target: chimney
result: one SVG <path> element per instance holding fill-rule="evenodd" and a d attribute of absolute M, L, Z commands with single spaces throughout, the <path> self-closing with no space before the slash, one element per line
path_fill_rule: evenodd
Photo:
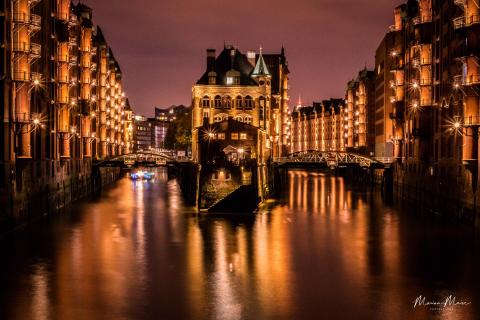
<path fill-rule="evenodd" d="M 214 49 L 207 49 L 207 72 L 213 71 L 215 66 L 216 50 Z"/>
<path fill-rule="evenodd" d="M 250 63 L 254 68 L 256 64 L 256 55 L 255 51 L 248 51 L 247 54 L 247 58 Z"/>

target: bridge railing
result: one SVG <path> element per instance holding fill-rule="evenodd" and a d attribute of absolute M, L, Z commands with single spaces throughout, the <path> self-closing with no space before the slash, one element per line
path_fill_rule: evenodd
<path fill-rule="evenodd" d="M 371 158 L 363 155 L 341 151 L 321 151 L 314 150 L 310 151 L 304 151 L 293 153 L 286 157 L 281 157 L 274 159 L 274 162 L 279 163 L 324 163 L 330 167 L 336 167 L 340 165 L 349 165 L 353 164 L 362 166 L 363 167 L 369 167 L 373 164 L 382 166 L 393 161 L 393 159 L 387 158 L 377 159 L 379 158 Z"/>

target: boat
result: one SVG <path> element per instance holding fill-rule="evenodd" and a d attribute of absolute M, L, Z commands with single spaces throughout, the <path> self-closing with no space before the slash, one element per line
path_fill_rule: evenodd
<path fill-rule="evenodd" d="M 153 179 L 155 175 L 154 172 L 152 172 L 139 170 L 134 172 L 133 171 L 130 175 L 130 178 L 133 180 L 149 180 Z"/>

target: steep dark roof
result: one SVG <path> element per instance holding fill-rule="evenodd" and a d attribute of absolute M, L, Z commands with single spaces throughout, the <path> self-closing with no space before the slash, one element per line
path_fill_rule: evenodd
<path fill-rule="evenodd" d="M 203 84 L 207 85 L 209 83 L 208 78 L 208 73 L 212 71 L 216 72 L 216 85 L 226 85 L 226 74 L 228 70 L 234 69 L 240 73 L 240 85 L 258 85 L 258 83 L 253 79 L 250 76 L 254 68 L 250 63 L 245 55 L 238 50 L 233 48 L 225 47 L 224 49 L 216 59 L 212 70 L 206 70 L 202 76 L 197 82 L 197 84 Z M 232 60 L 231 50 L 236 50 Z"/>
<path fill-rule="evenodd" d="M 94 40 L 96 43 L 101 44 L 106 44 L 106 41 L 102 30 L 100 26 L 97 26 L 96 33 Z"/>
<path fill-rule="evenodd" d="M 302 115 L 310 116 L 317 112 L 317 114 L 321 114 L 323 105 L 325 114 L 332 114 L 332 110 L 337 116 L 340 112 L 340 108 L 345 106 L 345 102 L 344 99 L 335 99 L 333 98 L 329 100 L 324 100 L 320 102 L 313 102 L 313 106 L 308 106 L 302 107 L 292 114 L 293 118 L 297 118 L 299 114 L 298 111 Z"/>

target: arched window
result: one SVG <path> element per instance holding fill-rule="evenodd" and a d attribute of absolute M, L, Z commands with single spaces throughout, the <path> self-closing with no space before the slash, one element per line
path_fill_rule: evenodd
<path fill-rule="evenodd" d="M 214 107 L 217 108 L 221 108 L 222 99 L 221 98 L 218 94 L 216 97 L 215 95 L 214 103 Z"/>
<path fill-rule="evenodd" d="M 220 122 L 226 120 L 228 120 L 228 114 L 222 113 L 215 115 L 214 118 L 214 122 Z"/>
<path fill-rule="evenodd" d="M 240 109 L 244 106 L 242 106 L 243 102 L 242 100 L 243 100 L 241 96 L 237 96 L 235 100 L 235 107 L 236 109 Z"/>
<path fill-rule="evenodd" d="M 222 102 L 222 104 L 223 108 L 228 109 L 230 109 L 232 105 L 232 101 L 230 96 L 225 96 L 227 97 L 223 97 Z"/>
<path fill-rule="evenodd" d="M 245 104 L 244 104 L 246 109 L 253 109 L 254 105 L 254 102 L 251 96 L 246 96 L 245 99 Z"/>
<path fill-rule="evenodd" d="M 202 99 L 202 107 L 205 108 L 209 108 L 210 106 L 210 98 L 208 96 L 204 96 Z"/>
<path fill-rule="evenodd" d="M 253 119 L 251 115 L 247 114 L 238 114 L 234 119 L 234 120 L 248 124 L 251 124 Z"/>

